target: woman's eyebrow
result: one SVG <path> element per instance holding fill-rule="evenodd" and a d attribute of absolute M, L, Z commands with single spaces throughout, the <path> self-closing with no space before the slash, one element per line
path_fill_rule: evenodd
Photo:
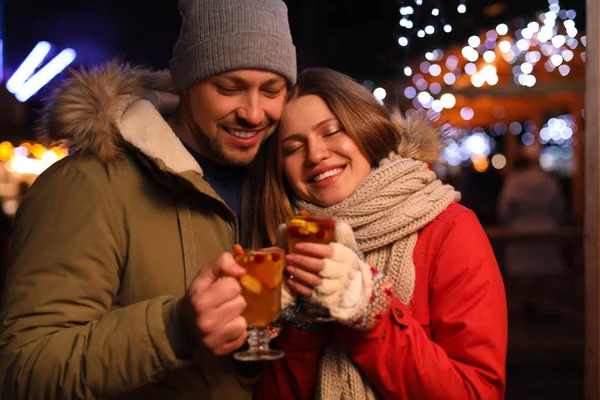
<path fill-rule="evenodd" d="M 329 122 L 333 121 L 337 121 L 337 118 L 333 117 L 332 118 L 326 119 L 316 124 L 313 128 L 313 130 L 315 130 L 319 128 Z"/>
<path fill-rule="evenodd" d="M 282 143 L 291 140 L 296 140 L 300 141 L 303 140 L 304 136 L 298 133 L 297 133 L 287 136 L 284 140 L 283 138 Z"/>

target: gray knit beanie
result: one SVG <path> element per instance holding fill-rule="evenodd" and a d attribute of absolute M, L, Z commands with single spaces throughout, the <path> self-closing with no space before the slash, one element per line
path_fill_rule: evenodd
<path fill-rule="evenodd" d="M 294 84 L 296 79 L 296 55 L 290 32 L 286 5 L 280 0 L 179 0 L 179 8 L 182 18 L 182 25 L 179 38 L 174 47 L 173 56 L 170 62 L 170 71 L 172 76 L 174 89 L 177 92 L 207 77 L 238 69 L 259 69 L 271 71 L 280 74 L 286 78 L 290 84 Z"/>

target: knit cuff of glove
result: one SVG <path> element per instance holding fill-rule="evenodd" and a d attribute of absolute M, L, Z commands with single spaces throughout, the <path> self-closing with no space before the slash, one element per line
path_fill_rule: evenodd
<path fill-rule="evenodd" d="M 377 271 L 378 270 L 371 266 L 370 271 L 372 282 L 372 291 L 368 299 L 368 302 L 361 315 L 350 323 L 344 324 L 355 329 L 364 330 L 369 330 L 375 328 L 382 318 L 390 306 L 393 299 L 393 284 L 391 279 L 386 275 Z"/>

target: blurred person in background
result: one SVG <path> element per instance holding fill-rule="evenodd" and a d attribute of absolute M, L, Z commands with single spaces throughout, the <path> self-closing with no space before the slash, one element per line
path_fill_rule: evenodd
<path fill-rule="evenodd" d="M 439 160 L 443 137 L 425 116 L 409 116 L 405 118 L 379 104 L 370 91 L 344 74 L 326 68 L 303 70 L 289 96 L 278 133 L 265 149 L 265 188 L 256 199 L 255 227 L 267 226 L 254 232 L 263 245 L 285 241 L 278 226 L 300 209 L 320 218 L 332 218 L 337 222 L 334 244 L 298 243 L 295 248 L 298 253 L 286 255 L 288 275 L 284 281 L 293 296 L 284 296 L 282 332 L 276 341 L 286 353 L 286 358 L 266 363 L 257 398 L 261 399 L 362 399 L 499 400 L 504 397 L 507 338 L 506 300 L 503 282 L 492 248 L 474 212 L 457 203 L 461 194 L 438 180 L 428 165 Z M 328 309 L 335 323 L 304 323 L 293 300 L 296 295 Z"/>
<path fill-rule="evenodd" d="M 559 182 L 553 175 L 542 170 L 539 164 L 539 151 L 533 148 L 528 148 L 521 151 L 514 164 L 514 172 L 508 176 L 502 188 L 498 205 L 498 218 L 501 224 L 515 229 L 534 230 L 556 230 L 565 220 L 565 199 Z M 551 244 L 529 244 L 513 244 L 506 250 L 506 272 L 512 276 L 529 276 L 553 274 L 562 272 L 564 268 L 558 248 Z"/>
<path fill-rule="evenodd" d="M 539 162 L 539 147 L 529 146 L 521 151 L 514 164 L 514 171 L 507 177 L 500 194 L 498 205 L 498 219 L 500 224 L 516 230 L 545 231 L 555 231 L 566 221 L 566 201 L 559 182 L 553 175 L 541 169 Z M 552 292 L 547 286 L 553 286 L 553 279 L 565 271 L 563 255 L 559 243 L 548 241 L 535 241 L 524 243 L 510 243 L 506 245 L 504 256 L 504 269 L 512 284 L 517 286 L 517 292 L 513 304 L 518 311 L 537 312 L 540 301 L 534 299 L 544 290 Z"/>
<path fill-rule="evenodd" d="M 263 141 L 273 133 L 280 120 L 287 90 L 296 80 L 296 62 L 285 3 L 280 0 L 180 0 L 182 27 L 170 64 L 170 74 L 158 74 L 114 62 L 105 67 L 73 73 L 48 103 L 44 128 L 49 145 L 59 143 L 68 147 L 71 155 L 53 165 L 37 179 L 19 209 L 4 300 L 0 312 L 0 390 L 2 399 L 221 399 L 225 400 L 252 399 L 252 375 L 238 371 L 230 354 L 246 343 L 247 323 L 241 315 L 246 305 L 237 278 L 245 272 L 229 252 L 249 228 L 247 202 L 242 200 L 251 189 L 245 182 L 246 172 Z"/>

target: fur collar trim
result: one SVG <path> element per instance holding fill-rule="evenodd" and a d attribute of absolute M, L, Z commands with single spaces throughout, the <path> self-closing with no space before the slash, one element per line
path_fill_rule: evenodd
<path fill-rule="evenodd" d="M 128 142 L 149 157 L 162 160 L 166 167 L 178 173 L 190 170 L 202 173 L 201 168 L 160 114 L 172 112 L 178 104 L 179 97 L 171 92 L 171 79 L 168 72 L 155 72 L 123 64 L 114 61 L 104 66 L 89 70 L 73 71 L 70 77 L 57 90 L 44 111 L 41 127 L 42 140 L 48 145 L 61 145 L 67 147 L 76 154 L 84 156 L 90 155 L 96 157 L 105 167 L 123 157 L 123 142 Z"/>

